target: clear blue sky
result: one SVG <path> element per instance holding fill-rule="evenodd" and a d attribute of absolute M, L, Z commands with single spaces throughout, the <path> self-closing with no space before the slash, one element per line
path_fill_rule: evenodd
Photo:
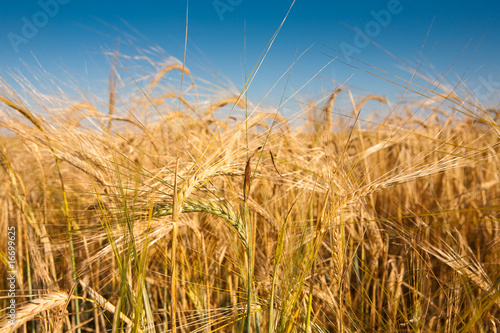
<path fill-rule="evenodd" d="M 303 96 L 317 98 L 335 86 L 335 82 L 347 82 L 358 92 L 372 92 L 384 94 L 395 100 L 398 91 L 393 85 L 345 64 L 347 58 L 333 50 L 349 52 L 358 59 L 389 72 L 409 78 L 410 74 L 401 70 L 401 64 L 385 52 L 389 52 L 412 67 L 416 66 L 420 51 L 430 29 L 421 60 L 425 59 L 420 71 L 432 75 L 445 74 L 452 65 L 449 81 L 454 82 L 465 73 L 469 88 L 491 99 L 500 91 L 499 57 L 500 53 L 500 1 L 431 1 L 423 0 L 345 1 L 297 0 L 258 74 L 250 90 L 250 98 L 258 102 L 301 52 L 314 44 L 293 69 L 286 96 L 296 90 L 314 75 L 334 57 L 340 56 L 322 71 L 303 92 Z M 106 81 L 108 65 L 102 54 L 103 49 L 114 49 L 120 36 L 120 52 L 132 54 L 136 51 L 128 44 L 128 35 L 133 36 L 137 47 L 159 46 L 169 54 L 182 59 L 185 29 L 186 1 L 146 0 L 141 1 L 91 0 L 20 0 L 3 2 L 0 23 L 0 74 L 5 77 L 9 71 L 24 68 L 24 63 L 36 65 L 35 57 L 47 72 L 64 76 L 65 70 L 77 77 L 85 77 L 87 84 L 93 80 Z M 220 0 L 193 1 L 189 1 L 189 20 L 187 66 L 196 74 L 207 77 L 205 71 L 229 78 L 239 90 L 243 86 L 244 60 L 245 56 L 244 43 L 246 38 L 247 72 L 251 70 L 290 7 L 292 1 Z M 281 86 L 269 101 L 277 102 L 282 91 Z M 380 48 L 364 40 L 361 34 L 367 34 Z M 360 65 L 351 60 L 350 65 Z"/>

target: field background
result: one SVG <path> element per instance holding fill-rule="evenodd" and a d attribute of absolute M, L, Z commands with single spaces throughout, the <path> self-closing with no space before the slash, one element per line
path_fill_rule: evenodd
<path fill-rule="evenodd" d="M 368 332 L 496 332 L 500 325 L 499 215 L 500 206 L 500 120 L 494 79 L 478 69 L 468 76 L 470 62 L 452 62 L 449 70 L 434 76 L 420 69 L 425 57 L 418 53 L 417 66 L 408 64 L 371 39 L 370 44 L 400 66 L 394 72 L 362 60 L 368 49 L 353 57 L 328 45 L 321 45 L 297 54 L 267 87 L 250 90 L 271 75 L 264 67 L 288 22 L 285 10 L 258 58 L 244 67 L 242 87 L 236 88 L 219 76 L 201 75 L 186 47 L 177 59 L 155 46 L 140 47 L 127 40 L 126 47 L 102 48 L 108 65 L 104 80 L 95 76 L 95 86 L 88 89 L 75 78 L 55 76 L 41 66 L 6 75 L 0 82 L 0 245 L 0 332 Z M 294 65 L 312 53 L 325 57 L 322 68 L 335 64 L 368 78 L 363 89 L 350 79 L 311 83 L 309 92 L 301 87 L 311 79 L 328 74 L 328 69 L 317 69 L 297 87 Z M 13 298 L 16 305 L 16 320 L 13 326 L 7 315 Z M 15 274 L 15 299 L 10 294 L 10 275 Z M 10 272 L 12 250 L 15 273 Z M 377 92 L 393 86 L 387 95 Z M 225 16 L 242 8 L 235 5 Z M 263 88 L 272 96 L 261 97 Z"/>

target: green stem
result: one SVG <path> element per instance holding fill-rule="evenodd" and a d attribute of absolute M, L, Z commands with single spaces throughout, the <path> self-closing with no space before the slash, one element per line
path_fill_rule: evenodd
<path fill-rule="evenodd" d="M 253 246 L 252 227 L 250 221 L 248 206 L 245 199 L 244 206 L 244 214 L 248 231 L 247 235 L 248 239 L 247 262 L 248 267 L 247 268 L 247 307 L 246 328 L 246 332 L 249 333 L 251 332 L 251 317 L 252 295 L 252 282 L 253 266 L 252 262 L 253 254 Z"/>

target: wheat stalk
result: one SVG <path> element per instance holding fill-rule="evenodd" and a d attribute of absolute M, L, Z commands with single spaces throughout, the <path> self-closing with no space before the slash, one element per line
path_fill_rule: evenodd
<path fill-rule="evenodd" d="M 114 314 L 116 311 L 116 307 L 108 301 L 102 296 L 81 280 L 79 280 L 80 285 L 86 290 L 89 295 L 99 306 L 108 311 Z M 125 313 L 120 312 L 120 319 L 124 321 L 129 326 L 133 327 L 134 325 L 133 321 L 124 314 Z M 137 332 L 142 333 L 144 332 L 138 327 L 137 328 Z"/>

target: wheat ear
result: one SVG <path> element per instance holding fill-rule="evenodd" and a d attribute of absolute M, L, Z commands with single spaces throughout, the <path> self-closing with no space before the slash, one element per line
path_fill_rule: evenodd
<path fill-rule="evenodd" d="M 43 297 L 32 300 L 27 304 L 20 308 L 16 313 L 16 318 L 13 325 L 7 320 L 0 324 L 0 332 L 9 333 L 13 333 L 20 327 L 27 322 L 31 320 L 36 317 L 39 313 L 63 306 L 67 306 L 68 302 L 69 295 L 65 292 L 53 292 Z M 72 295 L 71 298 L 75 298 Z"/>

